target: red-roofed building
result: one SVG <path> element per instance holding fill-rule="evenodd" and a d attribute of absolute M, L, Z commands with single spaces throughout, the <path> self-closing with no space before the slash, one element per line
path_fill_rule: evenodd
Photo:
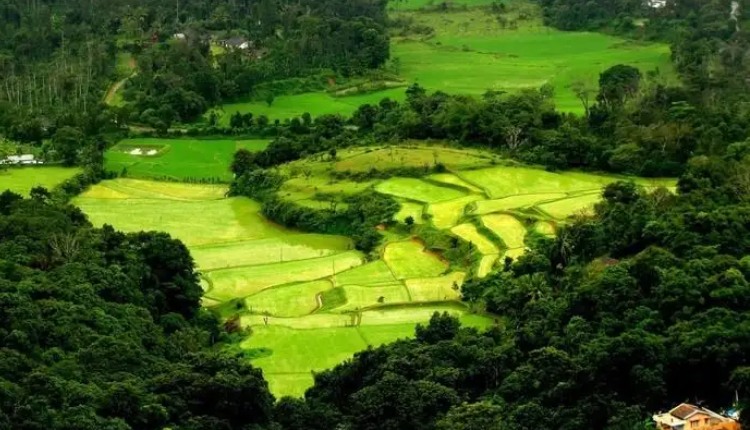
<path fill-rule="evenodd" d="M 652 419 L 656 422 L 658 430 L 740 430 L 740 426 L 734 419 L 724 416 L 705 408 L 685 403 L 683 403 L 665 413 L 654 415 Z"/>

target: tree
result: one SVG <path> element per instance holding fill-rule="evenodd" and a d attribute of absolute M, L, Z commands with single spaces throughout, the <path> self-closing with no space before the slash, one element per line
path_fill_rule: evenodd
<path fill-rule="evenodd" d="M 591 98 L 594 94 L 596 90 L 593 86 L 582 80 L 576 80 L 571 84 L 570 88 L 581 103 L 581 104 L 584 109 L 585 116 L 588 117 L 590 109 Z"/>
<path fill-rule="evenodd" d="M 230 167 L 231 172 L 236 176 L 234 177 L 239 177 L 249 172 L 255 168 L 255 155 L 247 149 L 242 148 L 235 152 L 232 163 Z"/>
<path fill-rule="evenodd" d="M 442 314 L 435 312 L 430 319 L 429 323 L 426 327 L 420 324 L 416 326 L 416 337 L 419 341 L 429 343 L 435 343 L 442 340 L 447 340 L 453 338 L 456 334 L 460 325 L 458 320 L 446 313 Z"/>
<path fill-rule="evenodd" d="M 637 68 L 626 65 L 616 65 L 606 70 L 600 74 L 599 83 L 599 92 L 596 99 L 610 110 L 620 109 L 628 99 L 632 97 L 638 93 L 641 77 L 641 73 Z"/>
<path fill-rule="evenodd" d="M 53 147 L 64 164 L 68 166 L 75 165 L 78 159 L 79 152 L 83 148 L 84 136 L 80 130 L 68 126 L 64 126 L 57 131 L 53 138 Z"/>

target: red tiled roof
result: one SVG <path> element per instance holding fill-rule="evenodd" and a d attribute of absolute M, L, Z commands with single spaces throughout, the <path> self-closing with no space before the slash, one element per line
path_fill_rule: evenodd
<path fill-rule="evenodd" d="M 689 404 L 683 403 L 670 411 L 670 414 L 682 420 L 686 419 L 689 416 L 695 412 L 701 410 L 697 407 Z"/>

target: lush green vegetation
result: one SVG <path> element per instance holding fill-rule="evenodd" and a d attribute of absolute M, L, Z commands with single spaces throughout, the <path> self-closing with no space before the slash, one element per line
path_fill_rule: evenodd
<path fill-rule="evenodd" d="M 52 188 L 33 187 L 27 201 L 8 191 L 0 196 L 0 427 L 26 430 L 111 429 L 181 430 L 476 429 L 645 429 L 651 413 L 696 398 L 716 410 L 750 403 L 749 254 L 750 135 L 747 21 L 725 2 L 670 1 L 662 9 L 631 0 L 543 0 L 539 2 L 391 3 L 387 20 L 385 1 L 193 1 L 173 4 L 143 0 L 133 2 L 0 0 L 0 157 L 29 151 L 51 164 L 80 165 L 83 171 Z M 213 150 L 189 145 L 164 165 L 132 164 L 139 176 L 214 182 L 205 172 L 236 178 L 227 186 L 119 178 L 103 182 L 106 150 L 125 136 L 137 136 L 273 136 L 267 147 Z M 277 96 L 289 116 L 300 91 L 342 100 L 340 106 L 326 107 L 323 97 L 311 98 L 314 109 L 346 108 L 365 100 L 349 117 L 307 114 L 287 120 L 270 119 Z M 248 100 L 265 104 L 267 114 L 203 115 L 212 105 Z M 400 97 L 380 101 L 379 90 L 416 82 Z M 248 41 L 247 49 L 219 48 L 220 41 L 236 36 Z M 166 133 L 170 125 L 203 117 L 203 122 Z M 665 65 L 664 47 L 669 42 L 675 71 Z M 562 33 L 540 24 L 561 28 L 605 33 Z M 673 180 L 633 179 L 621 175 L 680 178 Z M 274 401 L 272 392 L 305 397 Z M 163 144 L 152 156 L 170 157 Z"/>
<path fill-rule="evenodd" d="M 9 192 L 0 194 L 0 334 L 2 338 L 0 380 L 3 387 L 0 405 L 0 427 L 23 429 L 129 429 L 184 428 L 203 429 L 251 425 L 265 426 L 272 421 L 273 400 L 261 373 L 242 360 L 211 351 L 223 335 L 216 317 L 200 307 L 201 290 L 187 248 L 164 233 L 121 234 L 110 227 L 95 230 L 75 207 L 55 205 L 40 192 L 27 201 Z"/>
<path fill-rule="evenodd" d="M 142 139 L 125 139 L 107 150 L 105 154 L 105 169 L 120 175 L 137 178 L 150 178 L 164 180 L 229 182 L 232 177 L 229 168 L 234 153 L 240 149 L 259 151 L 265 149 L 269 140 L 220 140 L 140 138 Z"/>
<path fill-rule="evenodd" d="M 348 96 L 335 96 L 325 92 L 317 92 L 276 96 L 270 105 L 265 101 L 258 100 L 254 101 L 225 104 L 207 114 L 204 118 L 209 119 L 212 112 L 216 115 L 218 124 L 229 127 L 231 117 L 238 112 L 244 114 L 251 113 L 256 117 L 264 116 L 273 119 L 283 120 L 302 116 L 303 114 L 308 113 L 314 117 L 331 114 L 350 115 L 362 104 L 375 104 L 385 97 L 400 100 L 404 98 L 404 92 L 402 88 Z"/>
<path fill-rule="evenodd" d="M 407 23 L 392 45 L 393 57 L 399 59 L 400 73 L 407 81 L 418 83 L 431 91 L 443 91 L 455 94 L 482 94 L 488 90 L 503 91 L 515 91 L 525 88 L 538 88 L 546 84 L 552 86 L 556 106 L 562 111 L 582 113 L 584 109 L 571 87 L 579 81 L 592 87 L 601 72 L 617 64 L 628 64 L 639 68 L 645 75 L 649 72 L 658 72 L 658 80 L 664 82 L 674 79 L 668 46 L 656 43 L 644 43 L 596 33 L 580 32 L 564 32 L 542 25 L 537 18 L 538 13 L 533 6 L 514 1 L 505 13 L 498 14 L 488 13 L 488 9 L 476 9 L 441 12 L 416 12 L 397 15 L 397 19 Z M 434 29 L 422 40 L 414 41 L 422 35 L 411 33 L 415 29 Z"/>
<path fill-rule="evenodd" d="M 46 166 L 41 167 L 5 168 L 0 170 L 0 190 L 8 190 L 26 196 L 32 188 L 39 186 L 51 189 L 79 173 L 81 169 L 73 168 L 52 167 Z"/>
<path fill-rule="evenodd" d="M 447 8 L 410 1 L 391 3 L 391 18 L 395 24 L 391 41 L 392 70 L 406 83 L 417 83 L 431 91 L 443 91 L 448 93 L 480 95 L 488 90 L 511 91 L 551 84 L 556 105 L 561 111 L 581 113 L 585 110 L 574 90 L 577 83 L 593 88 L 599 73 L 616 64 L 628 64 L 637 67 L 645 74 L 652 72 L 652 80 L 662 83 L 675 81 L 668 45 L 658 43 L 635 41 L 604 34 L 585 32 L 564 32 L 543 25 L 540 18 L 541 13 L 535 5 L 524 2 L 511 2 L 501 11 L 490 7 L 491 2 L 467 2 L 468 9 L 461 7 L 461 2 L 451 2 Z M 239 112 L 281 119 L 299 117 L 306 112 L 315 117 L 328 114 L 349 115 L 364 103 L 376 104 L 383 98 L 399 101 L 404 99 L 403 89 L 389 89 L 362 94 L 337 96 L 325 91 L 279 95 L 269 104 L 262 100 L 245 103 L 224 105 L 219 113 L 221 124 L 228 125 L 232 114 Z"/>
<path fill-rule="evenodd" d="M 457 303 L 458 295 L 453 283 L 460 284 L 464 276 L 436 277 L 447 271 L 447 264 L 419 243 L 411 241 L 390 243 L 385 249 L 383 259 L 365 265 L 361 252 L 353 250 L 353 242 L 340 236 L 299 233 L 268 222 L 261 213 L 260 205 L 244 197 L 224 198 L 226 188 L 215 185 L 192 185 L 121 178 L 100 183 L 74 200 L 96 225 L 110 224 L 123 231 L 132 232 L 157 228 L 183 241 L 189 248 L 204 281 L 204 305 L 214 309 L 226 319 L 241 318 L 240 325 L 252 333 L 240 346 L 263 371 L 276 395 L 301 395 L 312 383 L 312 371 L 321 371 L 335 365 L 368 345 L 375 346 L 411 335 L 417 323 L 426 321 L 434 311 L 449 310 L 472 325 L 487 326 L 492 322 L 487 317 L 471 316 L 466 308 Z M 362 327 L 382 327 L 384 331 L 362 333 Z M 265 351 L 256 359 L 253 351 Z M 449 307 L 434 302 L 453 303 Z M 414 252 L 422 254 L 415 262 Z"/>

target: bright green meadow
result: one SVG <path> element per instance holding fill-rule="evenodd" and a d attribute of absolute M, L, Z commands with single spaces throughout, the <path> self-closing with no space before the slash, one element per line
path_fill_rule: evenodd
<path fill-rule="evenodd" d="M 0 169 L 0 192 L 7 190 L 23 195 L 28 195 L 29 191 L 36 186 L 40 186 L 51 189 L 80 172 L 80 169 L 75 168 L 51 167 L 46 166 L 42 167 L 13 167 L 5 169 Z"/>
<path fill-rule="evenodd" d="M 489 90 L 514 92 L 526 88 L 538 88 L 546 84 L 553 85 L 555 105 L 562 111 L 581 113 L 584 109 L 570 87 L 573 82 L 580 81 L 595 89 L 600 72 L 617 64 L 628 64 L 639 68 L 645 74 L 653 73 L 655 80 L 671 82 L 677 79 L 671 64 L 669 47 L 665 44 L 639 42 L 597 33 L 560 31 L 543 25 L 537 5 L 521 1 L 511 2 L 502 17 L 504 23 L 486 9 L 490 0 L 462 0 L 450 3 L 455 7 L 446 11 L 419 10 L 432 5 L 432 0 L 391 1 L 389 7 L 391 18 L 410 18 L 417 24 L 432 28 L 435 32 L 430 35 L 403 34 L 396 28 L 391 39 L 391 59 L 398 63 L 390 68 L 407 84 L 418 83 L 429 91 L 442 91 L 455 94 L 480 95 Z M 226 125 L 234 112 L 251 112 L 255 115 L 265 115 L 273 119 L 284 119 L 299 116 L 306 112 L 314 116 L 336 113 L 349 116 L 359 105 L 366 103 L 375 104 L 385 97 L 400 101 L 405 98 L 404 88 L 392 88 L 387 90 L 337 97 L 327 92 L 277 96 L 271 106 L 259 101 L 224 105 L 219 112 L 221 124 Z"/>
<path fill-rule="evenodd" d="M 234 153 L 242 148 L 252 151 L 261 151 L 269 144 L 269 140 L 214 140 L 140 138 L 123 140 L 105 153 L 105 168 L 119 174 L 125 172 L 129 177 L 174 180 L 214 180 L 229 182 L 232 177 L 229 169 Z"/>

